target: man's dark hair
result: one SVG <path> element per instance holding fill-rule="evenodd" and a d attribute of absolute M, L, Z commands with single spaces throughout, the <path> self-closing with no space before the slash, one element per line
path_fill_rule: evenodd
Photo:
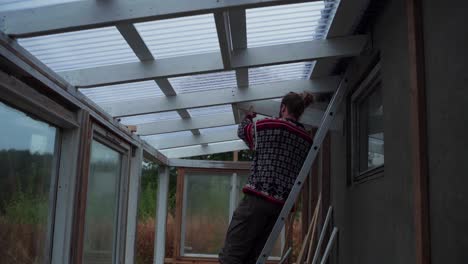
<path fill-rule="evenodd" d="M 297 119 L 301 118 L 300 117 L 303 113 L 306 107 L 308 107 L 310 104 L 314 102 L 314 97 L 312 94 L 308 93 L 305 92 L 300 94 L 294 92 L 290 92 L 284 96 L 281 102 L 281 105 L 285 105 L 289 113 Z"/>

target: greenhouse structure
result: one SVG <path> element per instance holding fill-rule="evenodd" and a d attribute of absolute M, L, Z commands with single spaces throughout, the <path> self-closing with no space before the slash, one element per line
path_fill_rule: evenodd
<path fill-rule="evenodd" d="M 249 111 L 257 113 L 255 121 L 277 117 L 282 105 L 281 98 L 290 92 L 313 94 L 316 99 L 299 120 L 313 139 L 312 146 L 257 263 L 423 264 L 468 263 L 468 115 L 467 60 L 468 56 L 467 1 L 393 0 L 0 0 L 0 263 L 5 264 L 124 264 L 199 264 L 220 263 L 218 255 L 224 243 L 228 226 L 236 208 L 245 195 L 243 189 L 250 176 L 256 153 L 238 136 L 238 127 Z"/>

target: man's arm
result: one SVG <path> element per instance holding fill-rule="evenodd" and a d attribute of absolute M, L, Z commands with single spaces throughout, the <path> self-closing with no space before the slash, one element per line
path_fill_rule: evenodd
<path fill-rule="evenodd" d="M 246 115 L 242 122 L 239 124 L 238 129 L 238 137 L 244 141 L 251 150 L 254 146 L 253 141 L 254 143 L 253 123 L 253 118 L 257 115 L 254 113 L 249 111 Z"/>

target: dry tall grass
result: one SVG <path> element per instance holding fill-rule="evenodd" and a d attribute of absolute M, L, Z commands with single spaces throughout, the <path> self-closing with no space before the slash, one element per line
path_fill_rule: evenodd
<path fill-rule="evenodd" d="M 3 264 L 37 264 L 42 263 L 45 241 L 45 232 L 43 226 L 36 224 L 22 224 L 10 223 L 0 218 L 0 254 L 1 258 L 0 262 Z"/>

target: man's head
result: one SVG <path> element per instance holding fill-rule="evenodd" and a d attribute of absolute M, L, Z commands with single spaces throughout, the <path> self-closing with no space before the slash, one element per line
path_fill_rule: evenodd
<path fill-rule="evenodd" d="M 281 102 L 279 117 L 284 118 L 291 118 L 297 121 L 303 113 L 306 107 L 310 105 L 314 100 L 314 95 L 305 92 L 301 94 L 290 92 L 284 96 Z"/>

